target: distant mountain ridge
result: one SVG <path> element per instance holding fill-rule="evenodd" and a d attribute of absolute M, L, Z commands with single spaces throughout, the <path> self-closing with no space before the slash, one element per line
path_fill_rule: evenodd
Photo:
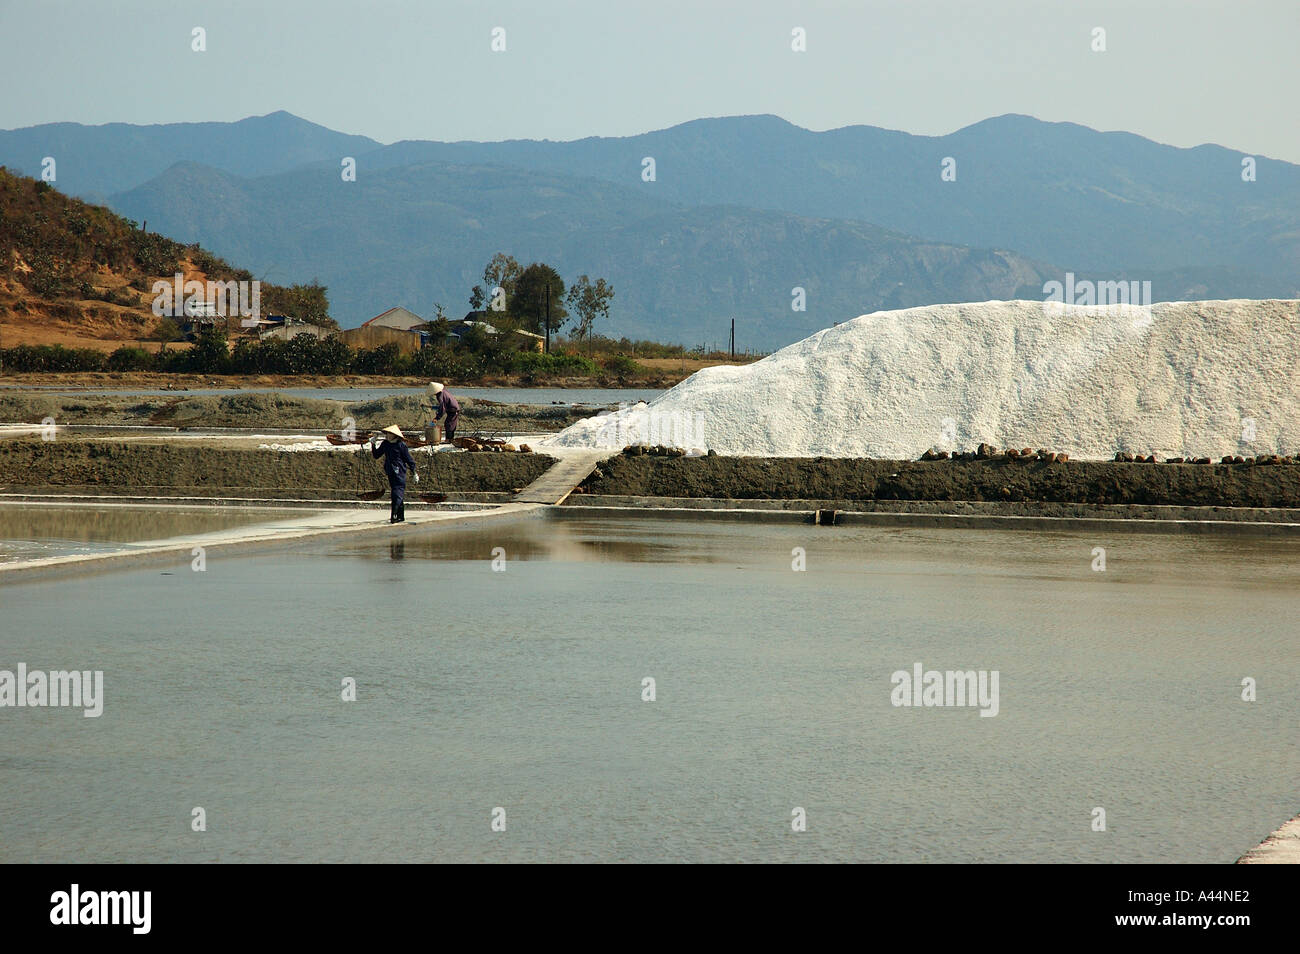
<path fill-rule="evenodd" d="M 558 142 L 518 140 L 495 143 L 400 142 L 367 155 L 366 168 L 379 169 L 426 159 L 484 162 L 633 183 L 639 182 L 643 157 L 655 158 L 656 181 L 644 185 L 669 200 L 689 204 L 737 204 L 828 218 L 857 219 L 917 236 L 962 245 L 1007 248 L 1075 270 L 1125 268 L 1159 270 L 1211 265 L 1237 267 L 1280 278 L 1300 274 L 1300 165 L 1254 156 L 1256 181 L 1242 181 L 1242 153 L 1209 144 L 1183 150 L 1122 132 L 1099 132 L 1073 123 L 1050 123 L 1017 114 L 991 118 L 941 137 L 926 137 L 863 125 L 813 133 L 770 115 L 698 120 L 638 136 Z M 941 180 L 943 159 L 955 159 L 956 181 Z"/>
<path fill-rule="evenodd" d="M 370 138 L 335 132 L 281 110 L 264 116 L 246 118 L 238 121 L 143 125 L 116 123 L 94 126 L 71 123 L 56 123 L 0 132 L 0 163 L 22 174 L 40 177 L 42 160 L 47 156 L 55 158 L 58 189 L 92 202 L 145 183 L 179 161 L 191 160 L 241 176 L 268 175 L 320 160 L 370 152 L 381 145 Z"/>
<path fill-rule="evenodd" d="M 873 308 L 1041 295 L 1042 282 L 1072 271 L 1082 278 L 1151 280 L 1156 299 L 1300 296 L 1300 166 L 1254 156 L 1256 182 L 1242 181 L 1242 154 L 1214 145 L 1181 150 L 1135 136 L 1012 115 L 996 117 L 943 136 L 927 137 L 862 125 L 812 133 L 771 115 L 702 119 L 637 136 L 551 141 L 379 143 L 329 130 L 282 112 L 231 123 L 86 127 L 68 123 L 0 133 L 0 162 L 37 175 L 41 154 L 59 158 L 59 188 L 74 192 L 114 187 L 110 205 L 183 241 L 198 241 L 279 281 L 323 280 L 342 324 L 351 326 L 395 303 L 426 313 L 436 300 L 456 312 L 491 254 L 504 249 L 524 261 L 549 260 L 568 278 L 580 272 L 611 278 L 617 291 L 608 331 L 697 343 L 716 340 L 732 314 L 755 346 L 771 347 Z M 344 183 L 338 173 L 345 154 L 357 159 L 357 182 Z M 796 285 L 808 293 L 806 313 L 789 308 Z M 956 181 L 939 176 L 944 158 L 955 160 Z M 655 180 L 642 180 L 644 158 L 654 158 Z"/>

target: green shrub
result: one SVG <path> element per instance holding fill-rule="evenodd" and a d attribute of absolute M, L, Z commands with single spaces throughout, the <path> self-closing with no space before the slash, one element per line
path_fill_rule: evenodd
<path fill-rule="evenodd" d="M 639 372 L 642 368 L 633 359 L 625 355 L 613 355 L 604 359 L 601 363 L 602 368 L 608 373 L 620 380 L 624 380 Z"/>
<path fill-rule="evenodd" d="M 587 357 L 565 352 L 553 352 L 549 354 L 530 351 L 518 353 L 509 370 L 525 373 L 544 375 L 551 374 L 584 375 L 593 375 L 599 372 L 597 365 Z"/>
<path fill-rule="evenodd" d="M 106 364 L 109 371 L 135 371 L 152 370 L 156 364 L 154 356 L 143 348 L 125 346 L 117 349 L 108 356 Z"/>
<path fill-rule="evenodd" d="M 410 363 L 401 353 L 397 345 L 392 343 L 379 346 L 373 349 L 360 349 L 353 355 L 352 370 L 356 373 L 386 375 L 398 375 L 407 373 Z"/>
<path fill-rule="evenodd" d="M 0 360 L 8 371 L 61 372 L 102 371 L 106 365 L 106 357 L 102 352 L 92 349 L 72 349 L 57 345 L 20 345 L 13 348 L 0 350 Z"/>

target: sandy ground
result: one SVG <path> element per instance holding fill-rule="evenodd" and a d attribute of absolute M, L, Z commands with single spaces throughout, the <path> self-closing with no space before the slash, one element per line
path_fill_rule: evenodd
<path fill-rule="evenodd" d="M 752 363 L 758 358 L 738 358 L 734 360 L 710 360 L 694 358 L 635 358 L 638 364 L 650 369 L 668 372 L 680 372 L 687 375 L 704 368 L 722 365 L 742 365 Z"/>
<path fill-rule="evenodd" d="M 67 348 L 96 350 L 110 352 L 122 347 L 138 348 L 154 353 L 162 347 L 159 342 L 133 338 L 108 339 L 65 327 L 44 327 L 7 323 L 0 335 L 0 344 L 7 348 L 22 345 L 60 345 Z M 189 343 L 168 343 L 168 350 L 180 350 L 190 347 Z"/>

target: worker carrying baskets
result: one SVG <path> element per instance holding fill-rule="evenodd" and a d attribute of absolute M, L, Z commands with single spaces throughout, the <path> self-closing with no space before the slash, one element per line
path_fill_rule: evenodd
<path fill-rule="evenodd" d="M 419 482 L 419 477 L 415 470 L 415 464 L 400 428 L 395 425 L 391 425 L 371 436 L 371 451 L 374 459 L 384 458 L 383 469 L 389 481 L 391 496 L 390 523 L 404 522 L 404 501 L 406 482 L 406 473 L 410 472 L 415 482 Z"/>

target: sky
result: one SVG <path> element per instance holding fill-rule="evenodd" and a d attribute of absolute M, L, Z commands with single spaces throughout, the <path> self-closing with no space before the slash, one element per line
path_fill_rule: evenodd
<path fill-rule="evenodd" d="M 1124 130 L 1179 147 L 1213 142 L 1246 153 L 1300 162 L 1300 111 L 1295 106 L 1300 0 L 1122 0 L 1113 3 L 1066 0 L 826 0 L 424 0 L 0 0 L 0 129 L 60 121 L 153 123 L 233 120 L 283 109 L 338 131 L 362 134 L 385 143 L 406 139 L 568 139 L 635 134 L 706 116 L 771 113 L 814 131 L 861 123 L 939 136 L 991 116 L 1015 112 L 1107 130 Z M 794 29 L 806 31 L 806 51 L 791 50 Z M 505 50 L 492 51 L 492 30 L 504 28 Z M 191 49 L 196 26 L 206 33 L 206 51 Z M 1094 50 L 1096 28 L 1104 30 L 1105 51 Z"/>

